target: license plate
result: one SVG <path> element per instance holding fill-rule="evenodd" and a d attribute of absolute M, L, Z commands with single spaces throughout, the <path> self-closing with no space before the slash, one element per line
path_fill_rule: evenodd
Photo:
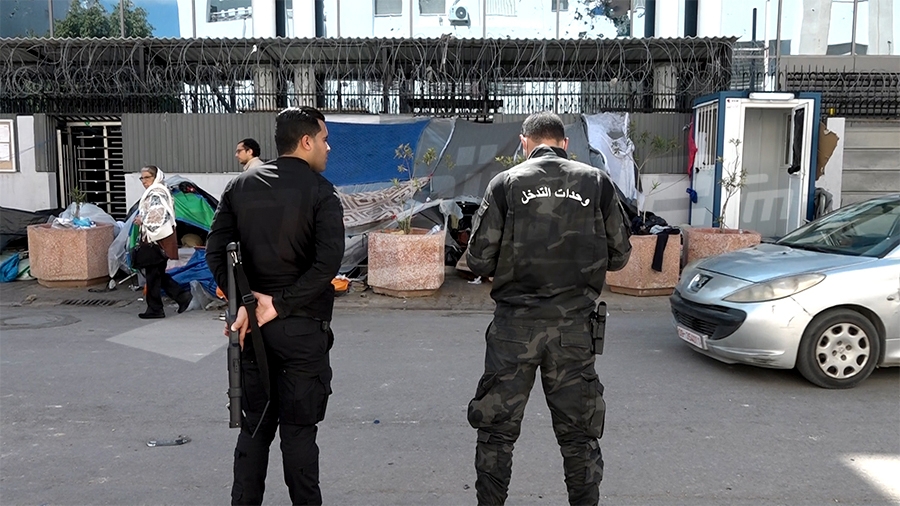
<path fill-rule="evenodd" d="M 702 335 L 680 326 L 677 327 L 678 336 L 683 340 L 701 349 L 707 349 L 706 344 L 706 337 Z"/>

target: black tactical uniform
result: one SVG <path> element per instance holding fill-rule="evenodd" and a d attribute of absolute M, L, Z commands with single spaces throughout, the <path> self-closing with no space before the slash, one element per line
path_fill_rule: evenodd
<path fill-rule="evenodd" d="M 594 369 L 595 359 L 590 347 L 589 317 L 601 292 L 607 270 L 619 270 L 625 265 L 630 253 L 628 234 L 615 189 L 605 171 L 568 159 L 565 150 L 542 145 L 535 148 L 526 161 L 494 177 L 474 220 L 467 255 L 468 266 L 477 276 L 494 276 L 491 296 L 497 302 L 493 321 L 486 333 L 487 347 L 484 372 L 468 410 L 469 423 L 478 430 L 476 453 L 476 491 L 479 504 L 504 504 L 511 475 L 512 453 L 538 366 L 564 464 L 570 504 L 598 504 L 603 465 L 598 439 L 602 434 L 605 414 L 603 388 Z"/>
<path fill-rule="evenodd" d="M 339 270 L 344 250 L 344 233 L 341 204 L 332 184 L 300 158 L 282 157 L 273 163 L 249 170 L 236 177 L 225 190 L 215 216 L 207 243 L 207 262 L 218 284 L 223 287 L 227 284 L 226 245 L 240 240 L 243 265 L 252 290 L 272 296 L 278 318 L 264 325 L 262 331 L 271 377 L 271 403 L 255 437 L 250 438 L 263 415 L 266 399 L 250 335 L 245 339 L 242 353 L 244 417 L 235 452 L 232 504 L 260 504 L 263 497 L 270 444 L 279 425 L 285 478 L 293 504 L 322 504 L 318 480 L 318 448 L 315 441 L 318 422 L 324 418 L 332 374 L 328 353 L 334 341 L 329 324 L 332 318 L 334 291 L 331 282 Z"/>

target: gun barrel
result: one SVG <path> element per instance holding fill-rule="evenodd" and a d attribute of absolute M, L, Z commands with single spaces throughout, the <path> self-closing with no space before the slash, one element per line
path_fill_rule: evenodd
<path fill-rule="evenodd" d="M 228 284 L 226 293 L 228 301 L 226 320 L 229 331 L 229 344 L 227 352 L 227 364 L 229 380 L 229 386 L 228 390 L 230 415 L 229 428 L 237 428 L 241 426 L 242 411 L 241 406 L 242 391 L 241 386 L 241 354 L 239 332 L 230 329 L 236 318 L 238 305 L 237 290 L 235 276 L 235 267 L 240 261 L 238 245 L 230 242 L 227 247 L 228 268 L 227 275 Z"/>

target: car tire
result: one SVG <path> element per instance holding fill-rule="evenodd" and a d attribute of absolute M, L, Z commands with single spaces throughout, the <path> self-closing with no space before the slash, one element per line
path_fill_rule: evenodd
<path fill-rule="evenodd" d="M 869 376 L 875 368 L 880 354 L 881 342 L 876 329 L 872 322 L 858 312 L 847 309 L 834 309 L 818 315 L 806 329 L 800 343 L 797 361 L 797 369 L 810 382 L 820 387 L 834 389 L 843 389 L 855 387 Z"/>

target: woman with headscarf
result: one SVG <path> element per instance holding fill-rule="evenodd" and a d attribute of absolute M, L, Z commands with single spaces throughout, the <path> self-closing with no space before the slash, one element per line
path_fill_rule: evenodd
<path fill-rule="evenodd" d="M 141 168 L 140 180 L 145 189 L 139 203 L 138 215 L 134 222 L 141 227 L 141 241 L 158 244 L 170 259 L 178 259 L 177 237 L 175 233 L 175 217 L 173 197 L 164 182 L 165 175 L 158 167 L 150 165 Z M 147 311 L 138 315 L 142 319 L 164 318 L 165 314 L 161 296 L 161 288 L 178 303 L 178 313 L 184 313 L 191 301 L 191 293 L 182 289 L 166 272 L 167 260 L 163 260 L 156 264 L 145 267 Z"/>

